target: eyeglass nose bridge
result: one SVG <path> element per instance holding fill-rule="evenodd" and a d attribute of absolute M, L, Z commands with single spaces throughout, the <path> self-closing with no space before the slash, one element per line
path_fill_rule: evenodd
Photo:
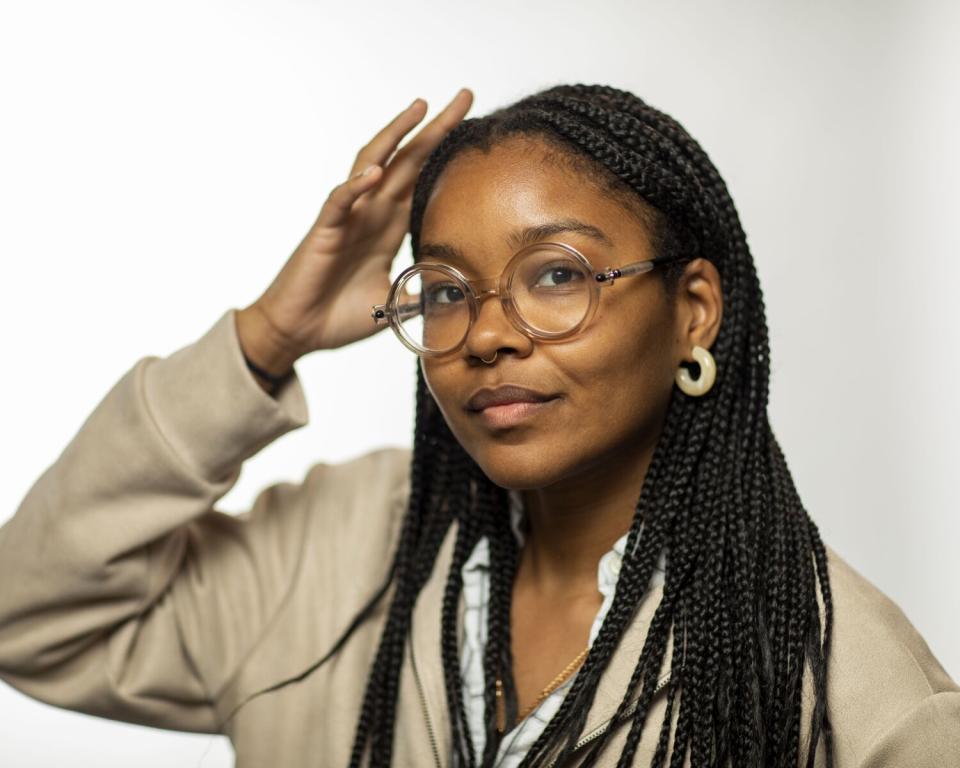
<path fill-rule="evenodd" d="M 501 292 L 499 288 L 500 276 L 495 277 L 479 278 L 465 281 L 469 286 L 478 302 L 490 294 L 497 295 Z M 485 288 L 484 286 L 491 286 Z"/>
<path fill-rule="evenodd" d="M 500 275 L 483 278 L 470 279 L 460 278 L 468 287 L 474 299 L 472 303 L 469 324 L 458 346 L 453 351 L 462 350 L 476 327 L 482 308 L 484 299 L 493 296 L 499 297 L 502 310 L 508 324 L 516 332 L 529 339 L 544 338 L 526 324 L 519 314 L 512 297 L 510 276 L 506 271 Z"/>
<path fill-rule="evenodd" d="M 475 311 L 471 319 L 471 327 L 477 319 L 484 299 L 494 296 L 500 297 L 505 310 L 509 304 L 509 293 L 505 294 L 501 291 L 501 276 L 493 276 L 495 277 L 480 278 L 469 280 L 465 280 L 471 291 L 475 300 Z M 507 314 L 508 318 L 512 315 L 508 310 Z M 506 288 L 505 283 L 502 287 Z"/>
<path fill-rule="evenodd" d="M 500 293 L 499 287 L 494 287 L 489 289 L 483 290 L 474 290 L 474 294 L 478 304 L 486 298 L 493 296 L 498 296 Z"/>
<path fill-rule="evenodd" d="M 501 276 L 481 278 L 466 281 L 475 299 L 475 308 L 471 315 L 469 326 L 461 343 L 465 343 L 467 337 L 478 320 L 483 300 L 495 296 L 500 298 L 508 321 L 519 331 L 523 332 L 523 328 L 518 325 L 509 308 L 509 295 L 505 295 L 501 290 Z"/>

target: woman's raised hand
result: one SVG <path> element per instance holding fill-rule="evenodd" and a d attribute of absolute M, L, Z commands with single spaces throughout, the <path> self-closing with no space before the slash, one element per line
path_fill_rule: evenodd
<path fill-rule="evenodd" d="M 426 116 L 426 101 L 419 99 L 390 121 L 358 152 L 348 180 L 334 188 L 325 201 L 314 224 L 268 288 L 253 304 L 237 312 L 237 328 L 243 350 L 251 360 L 271 373 L 285 373 L 298 358 L 312 351 L 341 347 L 382 330 L 371 318 L 371 305 L 383 303 L 389 290 L 391 266 L 408 228 L 413 188 L 424 161 L 445 135 L 461 121 L 474 101 L 471 90 L 461 89 L 451 102 L 398 151 L 399 142 Z"/>

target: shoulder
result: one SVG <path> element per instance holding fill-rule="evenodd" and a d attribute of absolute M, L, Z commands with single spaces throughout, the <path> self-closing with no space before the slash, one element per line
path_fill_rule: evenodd
<path fill-rule="evenodd" d="M 919 712 L 929 710 L 931 706 L 943 713 L 950 711 L 957 719 L 952 726 L 955 733 L 960 733 L 960 688 L 944 669 L 899 605 L 858 571 L 832 548 L 826 546 L 833 618 L 831 648 L 828 664 L 828 705 L 840 765 L 861 765 L 866 755 Z M 917 739 L 918 731 L 912 737 L 905 733 L 899 738 Z M 923 748 L 922 744 L 914 743 L 912 748 Z"/>
<path fill-rule="evenodd" d="M 308 469 L 302 485 L 308 504 L 309 514 L 320 527 L 320 532 L 325 538 L 334 537 L 339 533 L 348 534 L 365 533 L 367 538 L 380 534 L 388 535 L 393 532 L 406 508 L 410 490 L 410 465 L 413 450 L 405 447 L 390 446 L 375 449 L 341 462 L 316 462 Z"/>
<path fill-rule="evenodd" d="M 387 445 L 339 462 L 316 461 L 308 470 L 303 484 L 311 495 L 347 501 L 359 496 L 364 500 L 375 498 L 392 498 L 409 493 L 409 472 L 412 453 L 411 448 Z"/>
<path fill-rule="evenodd" d="M 833 646 L 841 661 L 855 667 L 858 674 L 847 680 L 848 687 L 868 686 L 875 692 L 883 687 L 895 687 L 899 697 L 919 699 L 940 691 L 960 690 L 941 665 L 922 636 L 907 617 L 899 605 L 859 572 L 834 550 L 827 546 L 828 570 L 833 601 Z"/>
<path fill-rule="evenodd" d="M 310 467 L 302 484 L 306 510 L 309 520 L 306 534 L 315 553 L 322 553 L 330 569 L 380 574 L 391 560 L 402 520 L 407 508 L 410 489 L 410 465 L 412 454 L 411 448 L 390 446 L 376 449 L 340 462 L 317 462 Z"/>
<path fill-rule="evenodd" d="M 284 562 L 290 572 L 285 621 L 294 621 L 298 631 L 321 633 L 314 641 L 314 647 L 322 647 L 330 639 L 325 633 L 345 626 L 381 585 L 389 573 L 408 503 L 411 449 L 385 446 L 342 461 L 318 461 L 309 466 L 301 483 L 289 484 L 286 496 L 272 505 L 273 526 L 281 529 L 286 548 L 271 546 L 265 539 L 259 546 L 269 548 L 268 560 Z M 325 629 L 317 629 L 309 623 L 320 605 L 326 618 Z M 295 623 L 307 620 L 307 628 Z"/>

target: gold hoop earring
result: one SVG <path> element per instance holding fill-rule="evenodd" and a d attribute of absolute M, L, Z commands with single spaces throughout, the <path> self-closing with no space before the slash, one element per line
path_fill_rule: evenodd
<path fill-rule="evenodd" d="M 488 360 L 485 359 L 481 357 L 481 361 L 487 364 L 492 364 L 496 359 L 498 354 L 498 350 L 494 355 L 492 359 Z"/>
<path fill-rule="evenodd" d="M 687 369 L 681 366 L 676 372 L 675 380 L 679 388 L 687 395 L 697 397 L 704 395 L 710 390 L 716 380 L 716 361 L 710 352 L 701 346 L 693 346 L 692 354 L 700 368 L 700 376 L 694 381 Z"/>

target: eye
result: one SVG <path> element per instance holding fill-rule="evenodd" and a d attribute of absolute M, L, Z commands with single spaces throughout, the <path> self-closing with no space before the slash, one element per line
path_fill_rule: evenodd
<path fill-rule="evenodd" d="M 454 283 L 439 283 L 429 286 L 424 293 L 428 304 L 433 305 L 453 304 L 461 301 L 465 298 L 461 289 Z"/>
<path fill-rule="evenodd" d="M 573 283 L 583 279 L 583 274 L 580 270 L 564 264 L 553 264 L 542 269 L 536 283 L 536 287 L 542 287 L 546 288 L 559 287 Z"/>

